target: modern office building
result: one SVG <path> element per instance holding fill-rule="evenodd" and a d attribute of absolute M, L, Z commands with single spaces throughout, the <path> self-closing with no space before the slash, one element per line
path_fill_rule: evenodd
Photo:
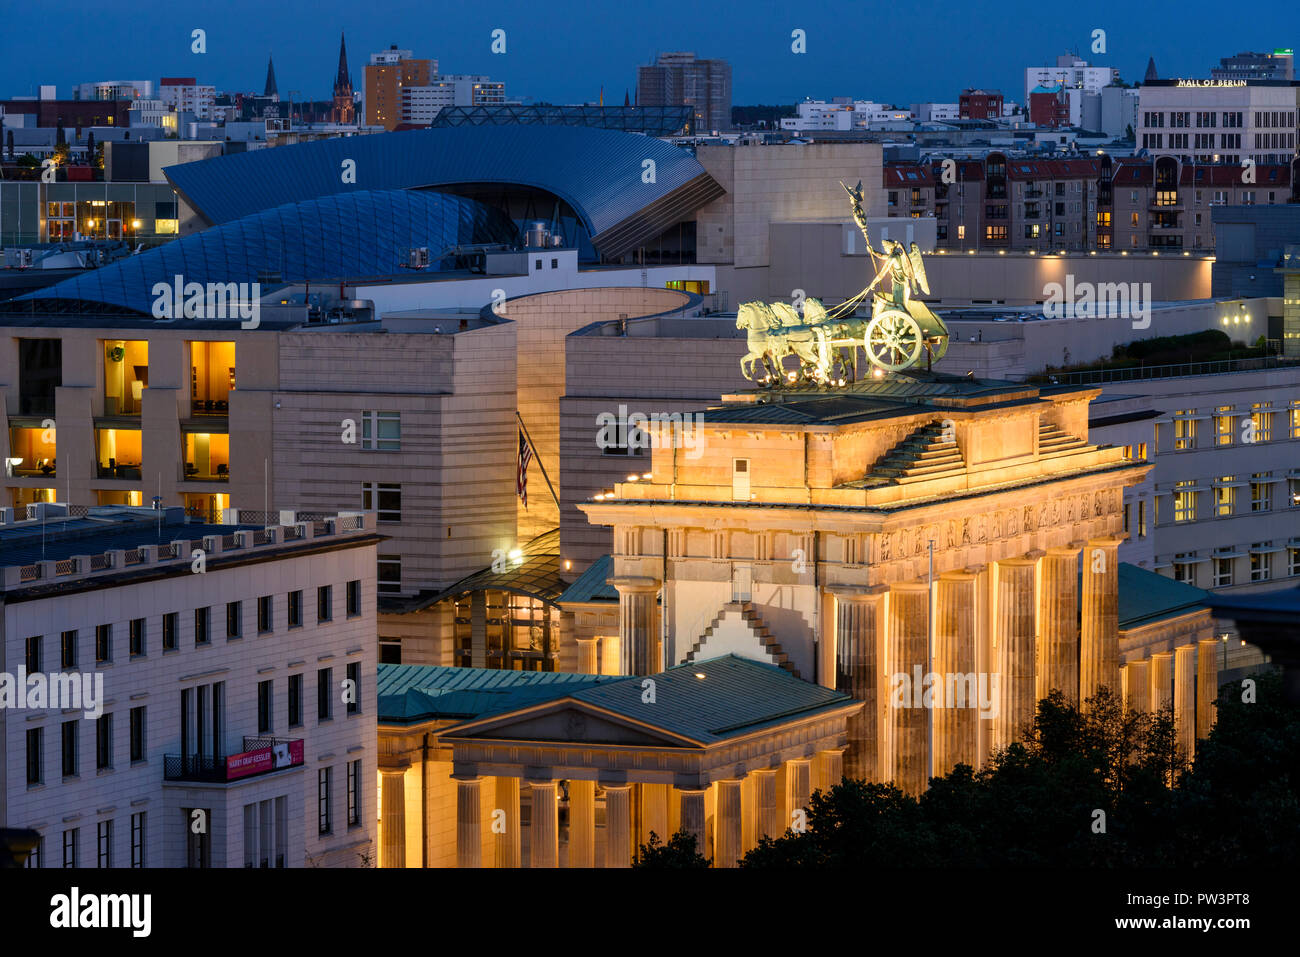
<path fill-rule="evenodd" d="M 159 86 L 159 98 L 176 111 L 192 113 L 199 120 L 211 120 L 215 118 L 213 112 L 216 92 L 214 86 L 199 84 L 195 77 L 162 77 Z"/>
<path fill-rule="evenodd" d="M 103 101 L 153 99 L 153 82 L 147 79 L 139 81 L 104 81 L 79 84 L 73 87 L 73 100 Z"/>
<path fill-rule="evenodd" d="M 1220 59 L 1219 65 L 1211 70 L 1211 78 L 1218 80 L 1276 80 L 1289 81 L 1294 80 L 1294 50 L 1278 48 L 1271 53 L 1244 52 Z"/>
<path fill-rule="evenodd" d="M 50 504 L 19 511 L 0 509 L 0 560 L 4 659 L 9 700 L 0 711 L 0 758 L 6 771 L 0 799 L 0 826 L 34 828 L 41 837 L 28 867 L 354 867 L 373 862 L 376 812 L 375 552 L 378 541 L 372 512 L 302 518 L 289 511 L 271 523 L 215 524 L 187 522 L 179 509 L 81 508 Z"/>
<path fill-rule="evenodd" d="M 388 50 L 372 54 L 363 72 L 363 96 L 365 124 L 371 126 L 378 126 L 392 131 L 401 121 L 402 91 L 407 86 L 427 87 L 438 75 L 438 60 L 415 58 L 410 50 L 399 50 L 394 43 Z"/>
<path fill-rule="evenodd" d="M 704 133 L 731 129 L 731 66 L 726 60 L 697 58 L 693 52 L 659 53 L 654 64 L 638 67 L 636 105 L 650 107 L 688 105 L 695 109 L 695 119 L 692 132 Z"/>
<path fill-rule="evenodd" d="M 1295 158 L 1300 85 L 1290 80 L 1223 79 L 1219 80 L 1162 79 L 1144 83 L 1140 90 L 1137 146 L 1153 156 L 1176 156 L 1185 162 L 1243 164 L 1291 163 Z"/>
<path fill-rule="evenodd" d="M 1119 71 L 1114 68 L 1091 65 L 1086 61 L 1073 54 L 1064 54 L 1057 57 L 1055 66 L 1026 67 L 1024 88 L 1027 103 L 1034 88 L 1045 86 L 1055 86 L 1092 93 L 1096 93 L 1119 79 Z"/>

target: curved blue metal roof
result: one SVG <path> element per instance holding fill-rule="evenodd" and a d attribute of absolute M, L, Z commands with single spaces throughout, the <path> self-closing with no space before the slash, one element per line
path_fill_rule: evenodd
<path fill-rule="evenodd" d="M 281 205 L 183 238 L 17 298 L 22 299 L 55 299 L 114 304 L 152 315 L 155 283 L 171 284 L 179 274 L 185 283 L 253 283 L 266 271 L 278 274 L 283 283 L 397 275 L 408 262 L 411 248 L 429 247 L 431 260 L 452 246 L 479 243 L 513 243 L 517 229 L 505 213 L 470 199 L 438 193 L 392 190 L 366 191 Z M 431 261 L 428 271 L 449 268 L 444 262 Z"/>
<path fill-rule="evenodd" d="M 540 125 L 506 125 L 441 128 L 336 138 L 223 156 L 165 168 L 164 174 L 189 204 L 211 223 L 224 223 L 282 203 L 373 189 L 419 189 L 471 184 L 505 184 L 535 187 L 564 199 L 581 218 L 598 249 L 619 256 L 725 192 L 690 152 L 649 136 L 604 129 Z M 344 182 L 347 161 L 354 162 L 355 182 Z"/>

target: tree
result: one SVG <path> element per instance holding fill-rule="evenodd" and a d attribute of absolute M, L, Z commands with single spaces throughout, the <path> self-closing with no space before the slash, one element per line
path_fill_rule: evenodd
<path fill-rule="evenodd" d="M 695 836 L 684 830 L 680 830 L 672 836 L 667 844 L 663 844 L 655 832 L 651 831 L 648 844 L 640 845 L 638 861 L 632 866 L 643 869 L 708 869 L 711 863 L 698 852 Z"/>
<path fill-rule="evenodd" d="M 1125 135 L 1125 139 L 1130 140 L 1135 140 L 1135 135 L 1133 126 L 1129 123 L 1126 127 Z"/>

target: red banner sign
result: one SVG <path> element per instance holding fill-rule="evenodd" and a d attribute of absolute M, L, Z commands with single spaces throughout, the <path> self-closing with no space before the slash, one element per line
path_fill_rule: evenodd
<path fill-rule="evenodd" d="M 303 741 L 299 739 L 287 742 L 279 743 L 272 746 L 228 756 L 226 767 L 226 780 L 234 780 L 286 767 L 301 765 L 304 759 Z"/>

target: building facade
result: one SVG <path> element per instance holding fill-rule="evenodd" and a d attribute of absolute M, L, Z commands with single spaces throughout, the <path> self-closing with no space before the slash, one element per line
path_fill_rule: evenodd
<path fill-rule="evenodd" d="M 653 65 L 638 67 L 637 92 L 637 105 L 646 107 L 689 105 L 695 108 L 695 122 L 691 132 L 707 132 L 713 130 L 727 130 L 731 128 L 731 66 L 726 60 L 697 58 L 693 52 L 660 53 Z"/>
<path fill-rule="evenodd" d="M 1141 87 L 1136 145 L 1153 156 L 1173 155 L 1184 162 L 1242 164 L 1248 160 L 1255 165 L 1274 163 L 1290 164 L 1296 156 L 1299 85 L 1293 81 L 1232 79 L 1212 80 L 1167 79 L 1148 82 Z"/>

